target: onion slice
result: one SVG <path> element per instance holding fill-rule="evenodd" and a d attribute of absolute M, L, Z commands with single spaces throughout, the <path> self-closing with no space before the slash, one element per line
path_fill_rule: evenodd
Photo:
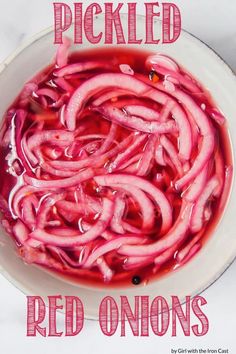
<path fill-rule="evenodd" d="M 78 245 L 83 245 L 96 238 L 99 237 L 102 232 L 105 231 L 107 226 L 112 218 L 114 205 L 109 199 L 104 198 L 103 203 L 103 210 L 101 215 L 99 219 L 94 226 L 91 227 L 88 231 L 81 235 L 63 237 L 53 234 L 51 234 L 40 229 L 34 230 L 30 235 L 32 238 L 50 245 L 54 245 L 60 247 L 74 247 Z"/>

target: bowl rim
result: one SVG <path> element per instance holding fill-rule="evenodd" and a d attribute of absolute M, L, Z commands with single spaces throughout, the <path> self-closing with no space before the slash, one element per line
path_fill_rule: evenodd
<path fill-rule="evenodd" d="M 23 40 L 21 44 L 16 47 L 0 64 L 0 79 L 5 69 L 13 62 L 16 57 L 22 53 L 25 49 L 29 47 L 36 42 L 54 31 L 54 26 L 50 26 L 30 36 Z M 183 35 L 189 39 L 201 44 L 201 45 L 207 49 L 209 53 L 214 54 L 215 59 L 220 63 L 224 65 L 224 70 L 228 70 L 229 74 L 230 74 L 236 85 L 236 73 L 230 66 L 225 59 L 220 56 L 217 51 L 213 49 L 210 45 L 206 43 L 195 35 L 188 31 L 182 28 L 181 35 Z M 214 277 L 211 277 L 204 285 L 200 286 L 194 291 L 190 294 L 192 299 L 195 295 L 201 294 L 217 281 L 230 267 L 236 259 L 236 252 L 230 259 L 225 260 L 224 266 L 219 269 L 215 273 Z M 9 282 L 26 295 L 34 294 L 32 290 L 28 288 L 8 273 L 6 269 L 2 268 L 0 263 L 0 272 Z M 226 211 L 227 207 L 229 203 L 232 198 L 232 190 L 235 183 L 235 163 L 234 151 L 231 143 L 232 162 L 234 166 L 230 192 L 222 214 L 219 221 L 220 222 Z M 98 320 L 97 316 L 89 315 L 87 316 L 85 312 L 85 319 L 92 320 Z M 123 286 L 122 288 L 113 288 L 110 290 L 120 291 L 124 290 Z M 143 19 L 146 17 L 143 15 L 137 15 L 137 19 Z M 127 17 L 127 13 L 121 13 L 121 18 Z M 154 23 L 161 23 L 162 21 L 158 19 L 154 19 Z M 85 287 L 90 291 L 95 290 L 94 288 Z M 185 303 L 185 299 L 181 298 L 181 304 Z M 99 15 L 94 17 L 96 19 L 101 17 L 104 15 Z M 113 44 L 108 47 L 116 46 L 118 45 Z M 123 47 L 129 47 L 126 43 Z M 153 280 L 152 283 L 156 283 L 156 280 Z M 104 288 L 104 290 L 109 290 L 108 288 Z M 77 287 L 81 287 L 79 283 Z M 75 284 L 68 282 L 71 284 L 75 285 Z M 213 233 L 215 232 L 213 229 Z"/>

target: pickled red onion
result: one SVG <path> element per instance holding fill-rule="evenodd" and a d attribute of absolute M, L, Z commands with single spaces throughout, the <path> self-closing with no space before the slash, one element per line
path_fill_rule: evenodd
<path fill-rule="evenodd" d="M 178 65 L 173 59 L 160 54 L 141 59 L 139 65 L 127 54 L 128 61 L 124 62 L 124 55 L 112 60 L 101 59 L 87 54 L 86 60 L 69 56 L 70 40 L 64 39 L 58 51 L 55 64 L 44 74 L 27 83 L 15 104 L 8 112 L 1 134 L 4 177 L 0 192 L 0 207 L 4 217 L 2 223 L 15 239 L 21 256 L 28 263 L 35 263 L 65 274 L 102 279 L 106 283 L 147 271 L 158 272 L 185 264 L 201 249 L 205 233 L 216 212 L 217 206 L 222 211 L 228 197 L 232 176 L 232 166 L 227 162 L 221 145 L 221 129 L 226 125 L 224 116 L 213 106 L 201 85 Z"/>

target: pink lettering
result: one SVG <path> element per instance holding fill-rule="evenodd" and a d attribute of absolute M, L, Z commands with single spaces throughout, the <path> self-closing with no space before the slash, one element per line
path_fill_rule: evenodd
<path fill-rule="evenodd" d="M 141 336 L 149 336 L 149 297 L 147 296 L 141 296 Z"/>
<path fill-rule="evenodd" d="M 163 19 L 162 23 L 163 27 L 163 43 L 172 43 L 176 41 L 179 37 L 181 32 L 181 14 L 179 9 L 175 4 L 171 3 L 164 3 L 162 4 L 163 8 Z M 171 19 L 173 20 L 172 23 L 172 27 L 171 24 Z M 171 31 L 171 27 L 172 29 L 172 34 Z"/>
<path fill-rule="evenodd" d="M 136 9 L 137 3 L 128 3 L 128 43 L 131 44 L 140 44 L 142 43 L 142 39 L 137 39 L 136 36 L 136 20 L 137 16 Z"/>
<path fill-rule="evenodd" d="M 151 316 L 150 318 L 151 322 L 151 326 L 154 333 L 155 334 L 159 336 L 163 336 L 167 332 L 169 325 L 169 309 L 168 304 L 164 298 L 160 296 L 159 296 L 154 299 L 152 303 L 150 312 Z"/>
<path fill-rule="evenodd" d="M 105 43 L 108 44 L 112 44 L 113 42 L 113 26 L 115 27 L 117 40 L 117 44 L 125 44 L 126 42 L 124 36 L 121 20 L 120 15 L 120 11 L 123 6 L 122 2 L 118 4 L 117 8 L 113 11 L 113 3 L 105 3 Z"/>
<path fill-rule="evenodd" d="M 182 307 L 180 302 L 177 296 L 172 296 L 172 336 L 176 336 L 176 318 L 178 317 L 180 323 L 182 328 L 185 335 L 186 336 L 190 336 L 190 298 L 188 295 L 186 298 L 186 302 L 185 306 L 186 308 L 185 315 L 182 308 Z"/>
<path fill-rule="evenodd" d="M 45 304 L 43 300 L 40 296 L 27 296 L 27 336 L 36 336 L 36 335 L 37 330 L 42 336 L 46 337 L 46 328 L 44 327 L 40 327 L 39 324 L 43 322 L 45 317 L 46 312 L 46 308 Z"/>
<path fill-rule="evenodd" d="M 55 30 L 55 34 L 54 43 L 57 44 L 62 44 L 63 33 L 70 28 L 70 27 L 72 23 L 72 12 L 70 8 L 67 4 L 63 3 L 54 3 L 54 16 L 55 22 L 54 26 Z"/>
<path fill-rule="evenodd" d="M 139 296 L 135 296 L 135 305 L 134 314 L 132 311 L 129 304 L 128 300 L 126 296 L 121 296 L 121 336 L 125 336 L 126 335 L 125 330 L 125 323 L 126 319 L 127 319 L 132 331 L 134 336 L 138 336 L 139 334 Z"/>
<path fill-rule="evenodd" d="M 153 30 L 154 25 L 153 21 L 154 17 L 160 17 L 160 12 L 155 13 L 154 10 L 154 6 L 159 7 L 159 3 L 157 2 L 155 3 L 147 3 L 145 4 L 146 8 L 146 44 L 158 44 L 160 41 L 160 39 L 154 39 L 154 28 Z"/>
<path fill-rule="evenodd" d="M 76 3 L 74 4 L 75 18 L 74 35 L 74 43 L 77 44 L 82 44 L 83 40 L 82 27 L 83 20 L 82 3 Z"/>
<path fill-rule="evenodd" d="M 204 313 L 202 311 L 200 307 L 208 303 L 207 302 L 202 296 L 195 296 L 192 302 L 192 309 L 194 313 L 197 317 L 201 323 L 202 327 L 200 331 L 199 328 L 199 326 L 197 325 L 192 326 L 193 334 L 194 332 L 195 336 L 202 336 L 206 335 L 209 329 L 209 323 L 208 319 Z M 200 302 L 200 306 L 199 306 L 198 302 Z"/>
<path fill-rule="evenodd" d="M 109 336 L 113 336 L 116 331 L 118 324 L 118 315 L 119 317 L 118 307 L 115 301 L 112 297 L 108 296 L 107 295 L 102 301 L 100 305 L 99 312 L 99 323 L 102 331 L 104 335 Z"/>
<path fill-rule="evenodd" d="M 78 335 L 81 331 L 83 327 L 84 323 L 84 312 L 83 305 L 81 301 L 78 297 L 72 296 L 67 296 L 65 297 L 66 301 L 66 316 L 65 318 L 66 336 L 74 336 Z"/>
<path fill-rule="evenodd" d="M 49 304 L 49 332 L 48 336 L 54 336 L 58 337 L 62 336 L 63 332 L 57 332 L 56 325 L 56 320 L 57 310 L 62 310 L 63 308 L 63 306 L 57 304 L 57 300 L 62 300 L 62 296 L 58 295 L 59 296 L 48 296 Z"/>
<path fill-rule="evenodd" d="M 99 43 L 102 37 L 102 32 L 100 32 L 96 37 L 94 34 L 94 25 L 93 27 L 94 19 L 94 15 L 100 14 L 102 11 L 102 10 L 99 4 L 95 3 L 91 3 L 93 4 L 89 5 L 85 13 L 84 20 L 84 28 L 86 37 L 90 43 L 95 44 Z"/>

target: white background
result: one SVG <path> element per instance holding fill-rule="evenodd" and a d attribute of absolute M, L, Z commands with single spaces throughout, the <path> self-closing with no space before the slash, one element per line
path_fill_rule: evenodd
<path fill-rule="evenodd" d="M 165 354 L 171 352 L 171 348 L 224 349 L 229 349 L 229 353 L 236 354 L 236 346 L 235 332 L 236 324 L 236 284 L 235 280 L 236 270 L 236 263 L 234 263 L 215 284 L 205 291 L 203 295 L 207 300 L 206 312 L 210 322 L 210 330 L 206 336 L 199 338 L 192 336 L 188 338 L 180 334 L 176 338 L 172 338 L 170 333 L 163 337 L 134 338 L 130 332 L 125 338 L 120 337 L 119 329 L 114 337 L 106 337 L 101 333 L 98 323 L 91 321 L 86 322 L 83 331 L 79 336 L 71 338 L 26 338 L 26 299 L 24 295 L 0 275 L 0 352 L 6 354 L 17 353 L 21 354 L 42 353 L 46 354 L 58 352 L 62 354 L 69 353 L 98 354 L 102 353 L 125 354 L 131 351 L 136 354 L 146 353 L 151 354 Z M 172 0 L 180 7 L 182 14 L 183 28 L 191 32 L 214 48 L 232 67 L 236 72 L 236 0 Z M 0 62 L 23 41 L 43 29 L 53 24 L 53 1 L 47 0 L 0 0 Z M 64 316 L 60 314 L 57 322 L 63 327 Z M 138 1 L 139 13 L 143 13 L 143 1 Z M 72 1 L 63 0 L 71 5 Z M 83 1 L 87 5 L 91 1 Z M 114 5 L 119 1 L 113 1 Z"/>

